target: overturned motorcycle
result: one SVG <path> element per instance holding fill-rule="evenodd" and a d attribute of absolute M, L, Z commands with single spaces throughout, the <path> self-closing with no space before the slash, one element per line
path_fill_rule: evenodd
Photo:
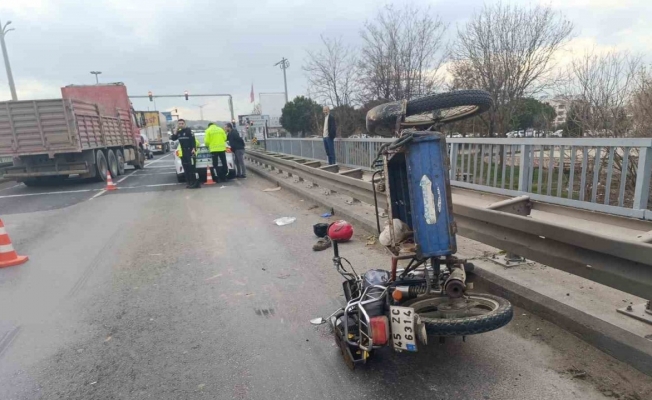
<path fill-rule="evenodd" d="M 433 95 L 411 101 L 393 102 L 376 107 L 367 113 L 367 129 L 372 134 L 398 137 L 395 141 L 382 146 L 372 167 L 377 169 L 372 178 L 375 198 L 377 186 L 386 193 L 389 241 L 387 247 L 391 253 L 391 270 L 372 269 L 360 276 L 347 259 L 339 255 L 339 233 L 332 225 L 328 232 L 333 244 L 335 269 L 344 277 L 343 289 L 347 304 L 328 317 L 310 320 L 313 325 L 329 324 L 347 365 L 352 369 L 368 360 L 375 350 L 390 346 L 399 351 L 415 352 L 432 337 L 465 336 L 491 331 L 505 326 L 513 318 L 513 308 L 507 300 L 489 294 L 473 293 L 466 281 L 466 273 L 474 269 L 472 264 L 452 256 L 456 251 L 456 227 L 453 217 L 448 154 L 445 136 L 436 130 L 443 124 L 478 115 L 492 106 L 491 96 L 483 91 L 470 90 Z M 407 228 L 407 235 L 399 235 L 395 221 Z M 398 263 L 406 260 L 407 266 L 399 270 Z M 379 220 L 377 205 L 375 217 Z"/>

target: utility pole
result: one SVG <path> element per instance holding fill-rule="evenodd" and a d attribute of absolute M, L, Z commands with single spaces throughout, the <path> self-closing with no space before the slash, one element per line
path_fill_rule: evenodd
<path fill-rule="evenodd" d="M 7 29 L 7 26 L 11 24 L 12 21 L 9 21 L 3 26 L 0 21 L 0 43 L 2 50 L 5 66 L 8 78 L 8 81 L 12 98 L 13 101 L 17 101 L 17 97 L 15 85 L 13 78 L 5 42 L 5 35 L 9 32 L 15 30 L 12 28 Z"/>
<path fill-rule="evenodd" d="M 207 105 L 205 104 L 201 105 L 195 105 L 195 106 L 199 107 L 200 111 L 200 120 L 204 121 L 203 114 L 203 107 L 204 107 Z"/>
<path fill-rule="evenodd" d="M 235 121 L 234 114 L 234 110 L 233 105 L 232 98 L 229 94 L 229 100 L 228 98 L 229 103 L 229 107 L 231 116 L 231 120 L 234 121 Z"/>
<path fill-rule="evenodd" d="M 100 85 L 99 84 L 99 82 L 98 75 L 102 73 L 101 71 L 90 71 L 91 74 L 95 75 L 96 80 L 96 84 Z"/>
<path fill-rule="evenodd" d="M 281 61 L 280 61 L 273 65 L 275 66 L 279 65 L 280 67 L 283 71 L 284 80 L 285 92 L 285 100 L 287 104 L 288 102 L 288 94 L 287 85 L 286 70 L 290 65 L 289 60 L 287 60 L 284 56 Z"/>

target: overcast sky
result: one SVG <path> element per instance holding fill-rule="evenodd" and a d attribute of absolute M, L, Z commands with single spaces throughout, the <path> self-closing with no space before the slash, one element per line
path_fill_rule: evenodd
<path fill-rule="evenodd" d="M 210 93 L 228 93 L 233 94 L 236 114 L 248 114 L 252 108 L 249 97 L 252 82 L 256 94 L 283 91 L 283 72 L 273 64 L 286 56 L 292 64 L 287 72 L 289 97 L 307 94 L 306 80 L 301 68 L 307 50 L 320 46 L 320 35 L 340 37 L 352 45 L 360 45 L 359 33 L 366 19 L 371 18 L 383 3 L 377 0 L 331 0 L 326 2 L 295 0 L 178 0 L 170 2 L 147 0 L 97 0 L 86 2 L 75 0 L 0 0 L 0 22 L 11 20 L 15 30 L 7 35 L 6 42 L 20 100 L 60 97 L 60 87 L 69 84 L 92 84 L 95 80 L 90 70 L 99 70 L 101 82 L 125 82 L 131 95 L 146 95 L 149 89 L 155 94 Z M 604 49 L 613 47 L 643 53 L 649 63 L 652 47 L 652 0 L 553 0 L 542 2 L 562 11 L 576 25 L 576 37 L 569 47 L 569 55 L 588 48 Z M 188 100 L 157 100 L 159 111 L 178 107 L 182 117 L 194 119 L 199 117 L 198 105 L 209 103 L 204 109 L 205 119 L 229 119 L 226 99 L 192 98 Z M 413 4 L 429 4 L 450 26 L 450 37 L 484 1 L 476 0 L 453 1 L 413 0 Z M 0 65 L 0 100 L 11 99 L 4 67 Z M 134 100 L 136 109 L 153 108 L 153 104 L 146 100 Z M 533 4 L 538 1 L 513 1 L 520 4 Z M 405 2 L 393 1 L 396 6 Z"/>

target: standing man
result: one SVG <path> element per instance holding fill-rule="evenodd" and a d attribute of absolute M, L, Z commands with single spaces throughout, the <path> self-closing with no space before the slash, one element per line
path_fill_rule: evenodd
<path fill-rule="evenodd" d="M 190 128 L 186 127 L 185 119 L 179 119 L 177 132 L 169 138 L 174 141 L 178 140 L 179 145 L 181 148 L 181 160 L 187 184 L 186 188 L 197 189 L 201 187 L 199 180 L 196 178 L 195 167 L 196 145 L 196 139 Z"/>
<path fill-rule="evenodd" d="M 336 164 L 335 148 L 334 141 L 336 134 L 336 123 L 334 117 L 330 114 L 330 110 L 328 106 L 323 106 L 323 112 L 325 116 L 323 132 L 323 137 L 324 145 L 328 160 L 329 165 Z"/>
<path fill-rule="evenodd" d="M 244 160 L 245 145 L 244 141 L 237 130 L 231 122 L 226 125 L 226 130 L 228 134 L 227 138 L 232 151 L 233 151 L 235 159 L 236 178 L 246 178 L 246 170 Z"/>
<path fill-rule="evenodd" d="M 212 156 L 212 161 L 216 176 L 216 182 L 225 182 L 228 173 L 228 169 L 226 159 L 226 146 L 227 136 L 224 129 L 210 122 L 207 129 L 205 132 L 205 138 L 204 143 L 208 148 Z M 219 167 L 218 159 L 221 163 L 221 167 Z"/>

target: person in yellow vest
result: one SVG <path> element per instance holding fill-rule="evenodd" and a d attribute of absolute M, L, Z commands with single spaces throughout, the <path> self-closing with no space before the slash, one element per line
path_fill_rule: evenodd
<path fill-rule="evenodd" d="M 217 177 L 216 182 L 225 182 L 228 172 L 226 157 L 226 149 L 227 135 L 223 128 L 218 126 L 213 123 L 209 123 L 208 127 L 205 132 L 204 144 L 209 150 L 212 156 L 212 163 Z M 221 167 L 220 167 L 217 160 L 221 161 Z"/>
<path fill-rule="evenodd" d="M 187 184 L 186 188 L 191 188 L 191 186 L 199 186 L 200 184 L 199 180 L 196 179 L 196 156 L 192 156 L 190 159 L 191 168 L 186 168 L 182 162 L 182 166 L 184 166 L 184 174 L 186 177 Z M 179 145 L 176 151 L 178 156 L 181 160 L 184 160 L 183 155 L 183 146 Z M 195 149 L 199 149 L 201 145 L 198 139 L 195 136 Z M 192 175 L 190 178 L 195 177 L 196 183 L 192 184 L 188 179 L 188 175 Z"/>
<path fill-rule="evenodd" d="M 179 140 L 179 147 L 184 151 L 180 156 L 187 183 L 187 188 L 193 189 L 197 189 L 201 187 L 201 185 L 195 174 L 195 163 L 197 147 L 196 138 L 190 129 L 185 126 L 185 120 L 179 118 L 177 132 L 173 135 L 171 135 L 170 140 Z"/>
<path fill-rule="evenodd" d="M 182 158 L 183 154 L 183 150 L 181 146 L 178 146 L 178 157 L 181 158 Z M 201 145 L 201 144 L 198 139 L 195 138 L 196 148 L 197 149 L 199 149 Z"/>

